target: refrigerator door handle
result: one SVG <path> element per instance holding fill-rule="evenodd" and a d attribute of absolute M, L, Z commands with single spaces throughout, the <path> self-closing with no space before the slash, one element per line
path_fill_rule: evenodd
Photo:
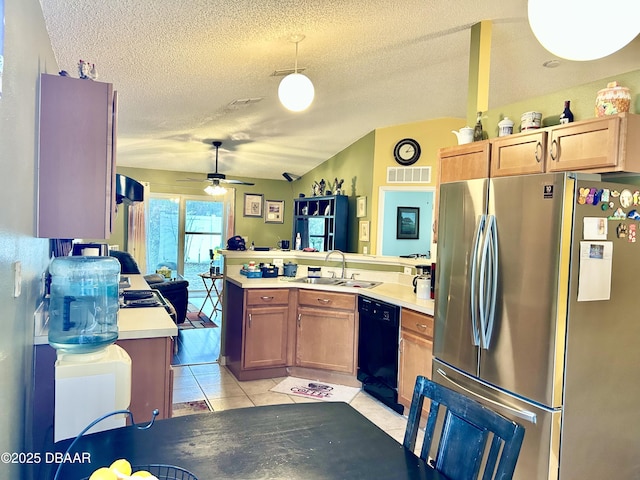
<path fill-rule="evenodd" d="M 487 287 L 484 316 L 482 324 L 481 337 L 482 349 L 489 349 L 493 333 L 495 317 L 495 309 L 497 296 L 498 274 L 498 249 L 496 220 L 494 215 L 489 215 L 487 223 L 487 235 L 483 249 L 483 260 L 488 271 L 486 275 L 486 283 Z"/>
<path fill-rule="evenodd" d="M 482 234 L 483 233 L 486 220 L 486 215 L 483 214 L 479 217 L 474 236 L 474 244 L 470 260 L 471 268 L 470 294 L 471 327 L 472 339 L 472 343 L 475 347 L 480 345 L 480 328 L 478 323 L 480 314 L 479 309 L 480 308 L 478 294 L 478 259 Z"/>
<path fill-rule="evenodd" d="M 491 399 L 470 390 L 448 377 L 448 375 L 442 369 L 438 369 L 437 373 L 443 378 L 465 392 L 486 402 L 499 408 L 507 411 L 513 415 L 525 420 L 535 425 L 538 417 L 535 413 L 530 411 L 517 409 Z"/>

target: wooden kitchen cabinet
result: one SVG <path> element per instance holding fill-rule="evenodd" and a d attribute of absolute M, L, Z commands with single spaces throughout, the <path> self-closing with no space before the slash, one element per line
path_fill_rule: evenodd
<path fill-rule="evenodd" d="M 153 409 L 159 409 L 158 419 L 172 418 L 173 370 L 171 366 L 171 361 L 173 353 L 173 341 L 171 337 L 158 337 L 156 338 L 148 338 L 117 340 L 116 344 L 123 348 L 129 354 L 132 363 L 131 380 L 132 384 L 131 391 L 131 402 L 129 407 L 137 423 L 151 421 Z"/>
<path fill-rule="evenodd" d="M 284 367 L 287 363 L 288 302 L 289 298 L 289 290 L 274 289 L 247 290 L 246 297 L 245 330 L 242 363 L 243 369 L 248 369 L 280 366 Z"/>
<path fill-rule="evenodd" d="M 224 288 L 225 300 L 223 308 L 226 327 L 224 339 L 224 349 L 228 369 L 241 381 L 282 376 L 287 376 L 286 366 L 294 361 L 290 346 L 294 342 L 290 339 L 295 308 L 292 312 L 288 305 L 295 302 L 295 290 L 283 288 L 273 289 L 244 289 L 226 280 Z"/>
<path fill-rule="evenodd" d="M 296 350 L 296 366 L 309 368 L 326 370 L 355 375 L 356 369 L 357 328 L 355 319 L 356 299 L 355 294 L 350 294 L 300 289 L 298 295 Z"/>
<path fill-rule="evenodd" d="M 624 114 L 603 117 L 562 125 L 558 125 L 535 131 L 491 139 L 491 177 L 495 177 L 550 172 L 578 171 L 588 173 L 640 172 L 640 115 Z"/>
<path fill-rule="evenodd" d="M 37 197 L 37 238 L 81 238 L 106 239 L 110 237 L 115 213 L 115 165 L 117 96 L 111 84 L 55 75 L 42 74 L 40 89 L 40 126 Z"/>
<path fill-rule="evenodd" d="M 409 309 L 403 308 L 401 312 L 401 331 L 399 365 L 398 402 L 408 408 L 411 404 L 416 378 L 419 374 L 432 379 L 433 326 L 433 317 Z M 424 412 L 429 410 L 429 402 L 425 399 Z"/>
<path fill-rule="evenodd" d="M 544 173 L 547 159 L 547 131 L 533 130 L 535 131 L 501 137 L 491 141 L 490 177 L 496 177 L 529 174 Z"/>

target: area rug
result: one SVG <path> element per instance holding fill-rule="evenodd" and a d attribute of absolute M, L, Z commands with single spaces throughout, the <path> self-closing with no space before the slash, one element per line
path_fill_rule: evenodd
<path fill-rule="evenodd" d="M 207 328 L 215 328 L 219 326 L 209 318 L 206 314 L 202 313 L 198 314 L 199 308 L 192 304 L 189 304 L 187 314 L 184 322 L 178 325 L 179 330 L 180 329 Z"/>
<path fill-rule="evenodd" d="M 172 407 L 172 416 L 175 417 L 188 415 L 193 414 L 211 412 L 212 410 L 204 399 L 199 401 L 192 401 L 188 402 L 174 403 Z"/>
<path fill-rule="evenodd" d="M 294 377 L 288 377 L 270 390 L 275 392 L 315 399 L 324 401 L 343 402 L 350 402 L 361 389 L 358 388 L 305 379 Z"/>

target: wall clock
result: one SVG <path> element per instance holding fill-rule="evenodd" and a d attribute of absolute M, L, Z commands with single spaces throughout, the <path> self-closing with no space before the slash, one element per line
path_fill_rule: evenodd
<path fill-rule="evenodd" d="M 420 144 L 415 140 L 411 138 L 406 138 L 399 141 L 394 148 L 394 158 L 397 163 L 405 166 L 414 164 L 419 159 L 421 152 Z"/>

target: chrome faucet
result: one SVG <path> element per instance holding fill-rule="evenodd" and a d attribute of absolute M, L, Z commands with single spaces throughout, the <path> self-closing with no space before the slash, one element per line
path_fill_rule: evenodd
<path fill-rule="evenodd" d="M 346 267 L 346 263 L 345 256 L 343 252 L 339 250 L 332 250 L 327 253 L 327 254 L 325 258 L 325 262 L 327 262 L 331 254 L 336 253 L 340 254 L 342 257 L 342 270 L 341 277 L 339 278 L 345 279 Z"/>

